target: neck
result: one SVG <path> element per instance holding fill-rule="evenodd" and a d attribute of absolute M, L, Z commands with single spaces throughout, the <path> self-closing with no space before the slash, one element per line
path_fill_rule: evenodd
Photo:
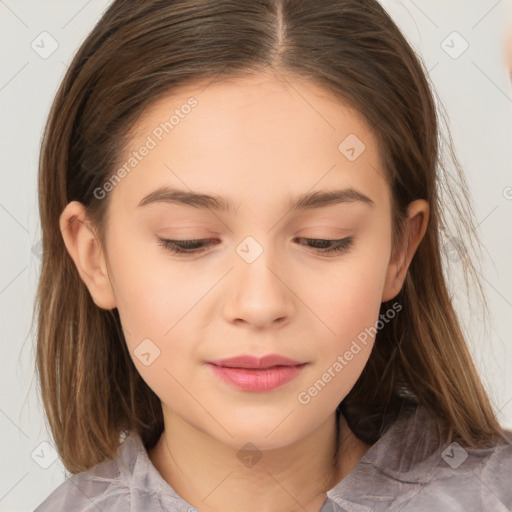
<path fill-rule="evenodd" d="M 247 512 L 305 512 L 318 512 L 326 498 L 327 491 L 339 483 L 354 467 L 369 447 L 357 439 L 350 430 L 345 420 L 341 416 L 338 431 L 335 412 L 314 431 L 293 444 L 263 452 L 238 449 L 224 444 L 190 425 L 174 414 L 167 412 L 164 416 L 165 429 L 158 443 L 148 453 L 151 461 L 162 476 L 181 497 L 202 512 L 229 512 L 243 510 Z M 333 456 L 337 444 L 340 444 L 336 460 Z"/>

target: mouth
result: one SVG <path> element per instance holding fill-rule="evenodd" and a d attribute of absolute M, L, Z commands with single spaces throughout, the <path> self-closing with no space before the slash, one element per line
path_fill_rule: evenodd
<path fill-rule="evenodd" d="M 261 357 L 246 355 L 237 356 L 232 358 L 222 359 L 211 361 L 208 363 L 218 366 L 228 368 L 240 368 L 260 370 L 263 369 L 269 369 L 274 367 L 283 366 L 291 367 L 292 366 L 298 366 L 305 363 L 300 361 L 294 360 L 290 358 L 276 354 L 271 354 Z"/>
<path fill-rule="evenodd" d="M 263 358 L 259 358 L 252 356 L 244 356 L 207 362 L 207 364 L 216 376 L 229 385 L 243 391 L 262 392 L 267 392 L 282 386 L 296 377 L 300 374 L 302 370 L 308 363 L 293 360 L 282 356 L 272 354 Z"/>

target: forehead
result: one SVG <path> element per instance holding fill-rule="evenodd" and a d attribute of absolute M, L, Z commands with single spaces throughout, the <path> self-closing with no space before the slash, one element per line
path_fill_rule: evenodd
<path fill-rule="evenodd" d="M 203 81 L 181 87 L 148 107 L 131 131 L 132 139 L 119 165 L 126 164 L 132 154 L 145 146 L 152 147 L 129 171 L 129 176 L 116 186 L 115 194 L 122 194 L 134 208 L 143 196 L 160 186 L 170 185 L 201 192 L 210 191 L 232 198 L 236 192 L 244 195 L 244 203 L 258 205 L 284 191 L 289 195 L 298 195 L 314 188 L 337 188 L 347 186 L 362 188 L 365 194 L 375 197 L 377 203 L 386 199 L 386 181 L 375 137 L 362 116 L 327 90 L 309 81 L 288 76 L 280 79 L 272 75 L 261 74 L 250 77 Z"/>

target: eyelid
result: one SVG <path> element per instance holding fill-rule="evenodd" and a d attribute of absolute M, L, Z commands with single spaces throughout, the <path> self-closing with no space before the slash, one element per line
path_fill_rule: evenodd
<path fill-rule="evenodd" d="M 200 239 L 195 239 L 175 240 L 158 238 L 159 245 L 172 252 L 178 254 L 197 254 L 205 251 L 214 239 L 210 238 Z M 199 248 L 195 250 L 176 250 L 180 248 L 180 243 L 184 246 L 191 245 L 196 245 L 199 243 L 201 244 Z"/>
<path fill-rule="evenodd" d="M 349 236 L 339 239 L 327 239 L 317 238 L 295 237 L 304 240 L 308 242 L 329 242 L 334 243 L 334 247 L 327 249 L 317 249 L 318 254 L 326 256 L 339 255 L 349 250 L 352 246 L 354 242 L 354 236 Z M 312 248 L 313 250 L 316 248 Z"/>
<path fill-rule="evenodd" d="M 158 238 L 158 243 L 165 249 L 177 255 L 196 255 L 205 252 L 215 239 L 210 238 L 200 239 L 195 239 L 175 240 Z M 354 236 L 349 236 L 339 239 L 314 238 L 300 237 L 295 237 L 294 240 L 303 240 L 307 242 L 315 244 L 330 243 L 334 244 L 334 247 L 326 248 L 315 248 L 308 244 L 308 247 L 319 254 L 324 256 L 339 255 L 347 251 L 352 247 L 354 240 Z"/>

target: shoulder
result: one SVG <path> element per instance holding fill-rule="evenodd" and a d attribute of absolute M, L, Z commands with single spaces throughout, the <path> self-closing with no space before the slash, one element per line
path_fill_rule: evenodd
<path fill-rule="evenodd" d="M 411 511 L 444 510 L 467 512 L 488 510 L 508 512 L 512 509 L 512 487 L 509 482 L 512 471 L 512 441 L 506 442 L 485 448 L 465 448 L 455 442 L 438 445 L 434 420 L 424 409 L 418 408 L 415 412 L 392 425 L 379 441 L 375 443 L 347 477 L 328 493 L 335 503 L 348 509 L 356 504 L 363 507 L 356 510 L 388 511 L 399 510 L 403 512 Z M 512 431 L 508 437 L 512 440 Z"/>
<path fill-rule="evenodd" d="M 410 493 L 407 510 L 422 510 L 434 507 L 456 511 L 479 511 L 488 510 L 509 512 L 512 506 L 512 488 L 510 484 L 510 475 L 512 471 L 512 433 L 508 432 L 508 441 L 504 439 L 492 446 L 484 448 L 466 448 L 455 442 L 449 442 L 439 445 L 435 427 L 436 419 L 423 409 L 419 409 L 390 433 L 388 443 L 396 442 L 401 455 L 395 454 L 395 461 L 399 462 L 399 466 L 387 464 L 385 471 L 390 477 L 408 485 Z"/>
<path fill-rule="evenodd" d="M 430 464 L 430 479 L 425 485 L 424 497 L 418 503 L 424 502 L 444 504 L 446 506 L 453 503 L 452 510 L 479 510 L 508 511 L 512 510 L 512 488 L 511 484 L 512 466 L 512 446 L 511 442 L 500 444 L 487 448 L 481 448 L 477 449 L 465 448 L 454 442 L 435 452 L 426 462 Z M 510 439 L 512 439 L 512 432 L 508 432 Z"/>
<path fill-rule="evenodd" d="M 130 502 L 129 487 L 122 481 L 121 474 L 114 460 L 108 460 L 97 465 L 87 471 L 69 476 L 36 508 L 34 512 L 67 511 L 73 510 L 79 512 L 97 511 L 98 509 L 115 511 L 126 509 Z"/>
<path fill-rule="evenodd" d="M 36 508 L 34 512 L 53 512 L 58 511 L 89 512 L 101 510 L 112 512 L 147 510 L 153 512 L 168 510 L 169 504 L 173 506 L 172 510 L 188 510 L 181 507 L 176 494 L 166 483 L 151 463 L 140 438 L 137 434 L 132 433 L 119 445 L 117 459 L 109 459 L 102 462 L 87 471 L 70 476 L 61 484 Z"/>

